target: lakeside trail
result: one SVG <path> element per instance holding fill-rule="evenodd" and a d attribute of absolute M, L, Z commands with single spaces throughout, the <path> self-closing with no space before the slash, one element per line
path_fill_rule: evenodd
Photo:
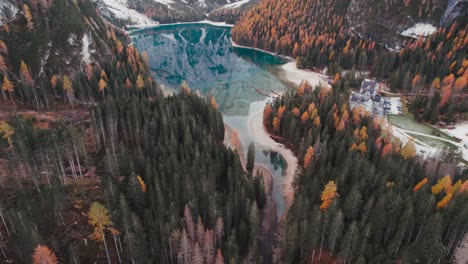
<path fill-rule="evenodd" d="M 260 247 L 264 263 L 272 263 L 273 243 L 275 231 L 277 223 L 276 210 L 276 206 L 272 197 L 273 185 L 272 174 L 267 168 L 257 163 L 254 165 L 254 176 L 258 172 L 263 176 L 266 199 L 265 205 L 262 211 L 262 224 L 260 236 Z M 225 145 L 231 148 L 238 153 L 244 171 L 246 171 L 246 159 L 244 155 L 244 151 L 243 146 L 240 140 L 238 131 L 231 128 L 227 125 L 225 125 Z"/>
<path fill-rule="evenodd" d="M 279 153 L 285 160 L 287 164 L 286 170 L 283 175 L 282 189 L 284 198 L 286 202 L 286 207 L 284 212 L 282 215 L 282 219 L 285 216 L 294 199 L 294 189 L 292 185 L 294 180 L 295 173 L 297 168 L 298 161 L 296 157 L 292 151 L 281 144 L 274 141 L 266 130 L 263 124 L 263 111 L 250 117 L 249 122 L 249 128 L 252 135 L 256 144 L 261 146 L 263 149 Z"/>

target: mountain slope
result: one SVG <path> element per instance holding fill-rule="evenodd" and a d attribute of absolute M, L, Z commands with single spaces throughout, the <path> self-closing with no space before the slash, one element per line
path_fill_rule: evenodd
<path fill-rule="evenodd" d="M 96 0 L 102 13 L 108 18 L 121 25 L 130 24 L 150 24 L 156 21 L 160 23 L 168 23 L 190 21 L 197 21 L 205 19 L 212 12 L 216 10 L 232 10 L 239 9 L 247 4 L 257 0 L 168 0 Z"/>

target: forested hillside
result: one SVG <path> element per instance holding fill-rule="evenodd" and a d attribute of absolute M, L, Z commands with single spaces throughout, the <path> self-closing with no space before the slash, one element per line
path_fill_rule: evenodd
<path fill-rule="evenodd" d="M 0 35 L 0 72 L 2 88 L 1 107 L 5 109 L 12 109 L 16 106 L 21 107 L 33 107 L 37 109 L 49 109 L 65 103 L 71 106 L 87 102 L 101 100 L 110 95 L 117 97 L 122 95 L 137 94 L 155 95 L 158 91 L 155 83 L 151 80 L 146 62 L 147 58 L 131 46 L 127 46 L 129 40 L 126 34 L 103 20 L 97 12 L 95 4 L 88 0 L 78 2 L 66 0 L 56 0 L 52 1 L 26 1 L 17 4 L 22 12 L 17 14 L 9 21 L 4 23 Z"/>
<path fill-rule="evenodd" d="M 332 90 L 324 88 L 314 89 L 305 82 L 293 93 L 289 93 L 265 107 L 264 124 L 270 132 L 290 145 L 299 158 L 300 168 L 295 182 L 296 190 L 295 198 L 280 232 L 276 257 L 278 263 L 309 263 L 332 258 L 342 263 L 394 263 L 400 260 L 404 263 L 451 263 L 455 249 L 468 230 L 468 171 L 461 171 L 456 165 L 452 165 L 449 156 L 444 160 L 424 160 L 417 156 L 414 141 L 403 144 L 380 126 L 381 122 L 357 108 L 351 112 L 347 104 L 349 96 L 345 82 L 339 80 Z"/>
<path fill-rule="evenodd" d="M 376 34 L 361 32 L 354 27 L 354 11 L 355 2 L 343 1 L 314 1 L 264 1 L 247 13 L 233 29 L 233 40 L 240 44 L 251 46 L 294 57 L 299 68 L 327 69 L 329 75 L 341 74 L 343 70 L 367 73 L 376 78 L 387 81 L 393 91 L 400 91 L 411 94 L 421 94 L 411 108 L 418 117 L 427 121 L 437 122 L 441 113 L 443 121 L 454 121 L 457 113 L 466 114 L 468 110 L 468 100 L 466 100 L 468 73 L 468 41 L 466 17 L 461 17 L 448 28 L 441 28 L 434 34 L 426 38 L 421 37 L 415 39 L 398 35 L 396 31 L 390 33 L 395 37 L 401 39 L 403 47 L 397 52 L 391 51 L 379 44 L 379 39 Z M 426 1 L 427 6 L 411 1 L 399 4 L 403 6 L 408 2 L 412 10 L 424 10 L 428 8 L 436 13 L 421 13 L 430 16 L 441 16 L 440 5 Z M 361 27 L 375 27 L 372 21 L 365 17 L 360 18 Z M 368 8 L 374 16 L 378 5 L 373 2 Z M 380 29 L 387 34 L 389 29 Z M 365 8 L 361 15 L 367 13 Z M 392 5 L 381 4 L 387 7 Z M 397 23 L 397 17 L 393 23 Z"/>
<path fill-rule="evenodd" d="M 133 96 L 115 100 L 110 96 L 102 103 L 92 109 L 88 120 L 75 125 L 58 122 L 40 122 L 36 119 L 13 117 L 10 121 L 1 123 L 1 159 L 6 174 L 2 178 L 0 207 L 2 221 L 0 247 L 6 259 L 22 263 L 29 263 L 37 245 L 46 245 L 63 263 L 104 263 L 108 257 L 112 263 L 175 263 L 215 263 L 222 263 L 224 259 L 239 262 L 243 259 L 257 260 L 259 256 L 256 238 L 261 220 L 260 211 L 264 203 L 263 185 L 243 172 L 238 156 L 223 146 L 224 126 L 220 113 L 203 99 L 185 90 L 181 95 L 167 98 L 158 97 L 150 101 Z"/>
<path fill-rule="evenodd" d="M 0 262 L 11 263 L 191 263 L 257 262 L 260 257 L 257 240 L 265 198 L 262 181 L 243 171 L 238 155 L 223 145 L 224 129 L 222 118 L 211 98 L 203 99 L 194 95 L 185 84 L 180 95 L 165 98 L 150 74 L 147 54 L 141 55 L 130 43 L 127 35 L 102 19 L 94 2 L 88 0 L 78 1 L 65 0 L 39 1 L 18 1 L 18 12 L 5 21 L 0 32 L 0 74 L 2 93 L 0 102 Z"/>

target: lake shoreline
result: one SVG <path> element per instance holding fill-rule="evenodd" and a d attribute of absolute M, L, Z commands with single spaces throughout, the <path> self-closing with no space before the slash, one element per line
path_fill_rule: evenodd
<path fill-rule="evenodd" d="M 273 191 L 273 176 L 269 169 L 260 164 L 255 163 L 254 172 L 254 178 L 259 173 L 263 176 L 266 201 L 265 205 L 262 211 L 262 223 L 261 232 L 259 236 L 261 250 L 264 262 L 265 263 L 271 263 L 272 261 L 273 246 L 274 236 L 277 224 L 276 209 L 276 205 L 273 199 L 272 193 Z M 224 144 L 238 153 L 244 171 L 246 171 L 246 164 L 247 162 L 244 153 L 244 149 L 239 137 L 238 131 L 225 124 L 225 139 Z"/>

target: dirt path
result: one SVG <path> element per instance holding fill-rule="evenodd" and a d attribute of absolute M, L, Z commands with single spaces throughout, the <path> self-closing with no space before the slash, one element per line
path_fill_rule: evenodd
<path fill-rule="evenodd" d="M 266 202 L 262 212 L 262 226 L 260 236 L 260 248 L 263 258 L 263 263 L 272 263 L 273 240 L 277 223 L 276 210 L 276 206 L 274 202 L 272 194 L 273 186 L 272 174 L 267 168 L 259 164 L 255 164 L 254 171 L 254 176 L 259 172 L 263 175 L 265 192 L 266 198 Z M 236 151 L 239 155 L 242 166 L 246 171 L 246 159 L 243 154 L 244 153 L 243 146 L 239 138 L 238 131 L 230 128 L 229 126 L 225 125 L 225 145 Z"/>

